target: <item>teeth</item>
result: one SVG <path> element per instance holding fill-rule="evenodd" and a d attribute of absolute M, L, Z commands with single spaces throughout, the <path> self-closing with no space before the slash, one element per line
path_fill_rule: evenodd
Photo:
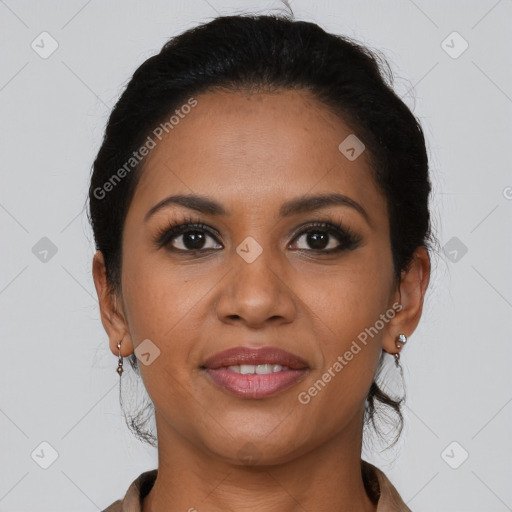
<path fill-rule="evenodd" d="M 229 366 L 228 369 L 234 372 L 242 374 L 268 374 L 283 371 L 289 370 L 288 367 L 277 364 L 260 364 L 258 365 L 237 365 Z"/>

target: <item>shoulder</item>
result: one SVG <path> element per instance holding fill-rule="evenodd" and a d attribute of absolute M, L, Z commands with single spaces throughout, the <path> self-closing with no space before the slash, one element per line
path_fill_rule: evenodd
<path fill-rule="evenodd" d="M 100 512 L 120 512 L 123 510 L 122 507 L 122 501 L 120 500 L 116 500 L 118 501 L 114 501 L 114 503 L 105 509 Z"/>
<path fill-rule="evenodd" d="M 101 512 L 141 512 L 141 507 L 143 499 L 150 491 L 156 479 L 157 473 L 157 469 L 153 469 L 142 473 L 131 483 L 123 498 L 114 502 L 107 508 Z"/>
<path fill-rule="evenodd" d="M 122 502 L 121 500 L 117 500 L 101 512 L 121 512 L 122 510 Z"/>
<path fill-rule="evenodd" d="M 402 499 L 397 490 L 386 476 L 380 469 L 368 462 L 361 460 L 361 466 L 363 478 L 368 495 L 377 506 L 376 512 L 412 512 Z"/>

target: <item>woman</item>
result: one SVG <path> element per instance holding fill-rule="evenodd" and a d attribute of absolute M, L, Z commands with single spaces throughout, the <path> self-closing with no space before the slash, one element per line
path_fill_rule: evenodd
<path fill-rule="evenodd" d="M 424 135 L 415 117 L 391 89 L 376 55 L 353 41 L 327 33 L 315 24 L 268 16 L 232 16 L 219 18 L 175 37 L 138 68 L 112 112 L 94 167 L 90 188 L 90 216 L 96 243 L 93 272 L 103 323 L 122 378 L 124 356 L 140 374 L 154 407 L 158 442 L 158 468 L 139 475 L 122 498 L 106 509 L 110 512 L 239 511 L 409 511 L 397 491 L 381 470 L 361 459 L 363 426 L 373 423 L 377 406 L 391 406 L 401 422 L 400 401 L 386 394 L 375 381 L 383 364 L 392 357 L 400 372 L 400 351 L 418 324 L 429 279 L 429 177 Z"/>

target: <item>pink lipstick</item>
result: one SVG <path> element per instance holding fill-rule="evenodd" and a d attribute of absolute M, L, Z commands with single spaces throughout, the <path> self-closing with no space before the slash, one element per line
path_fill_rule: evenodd
<path fill-rule="evenodd" d="M 304 360 L 291 353 L 275 347 L 262 347 L 257 349 L 245 347 L 236 347 L 216 354 L 206 360 L 201 366 L 214 382 L 228 392 L 238 397 L 255 399 L 268 397 L 290 387 L 301 380 L 307 372 L 308 366 Z"/>

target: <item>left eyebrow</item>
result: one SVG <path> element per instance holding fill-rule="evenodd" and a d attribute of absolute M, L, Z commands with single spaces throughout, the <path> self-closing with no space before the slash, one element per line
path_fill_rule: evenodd
<path fill-rule="evenodd" d="M 349 197 L 341 194 L 333 193 L 329 194 L 312 195 L 295 198 L 284 203 L 281 207 L 279 212 L 281 217 L 289 217 L 298 214 L 317 210 L 333 206 L 347 206 L 359 212 L 369 224 L 369 218 L 365 209 L 358 203 Z M 153 215 L 162 208 L 174 204 L 206 214 L 217 216 L 226 216 L 230 214 L 221 204 L 205 196 L 193 195 L 172 195 L 162 200 L 150 209 L 146 214 L 144 218 L 145 222 Z"/>
<path fill-rule="evenodd" d="M 164 199 L 151 208 L 146 214 L 144 219 L 145 223 L 151 216 L 164 207 L 175 204 L 206 214 L 217 216 L 225 216 L 228 214 L 224 207 L 215 201 L 205 196 L 191 195 L 173 195 Z"/>
<path fill-rule="evenodd" d="M 280 209 L 280 216 L 285 217 L 295 215 L 301 213 L 313 211 L 332 206 L 348 206 L 360 213 L 369 224 L 369 218 L 365 209 L 358 203 L 349 197 L 342 194 L 333 193 L 331 194 L 323 194 L 306 196 L 293 199 L 283 204 Z"/>

